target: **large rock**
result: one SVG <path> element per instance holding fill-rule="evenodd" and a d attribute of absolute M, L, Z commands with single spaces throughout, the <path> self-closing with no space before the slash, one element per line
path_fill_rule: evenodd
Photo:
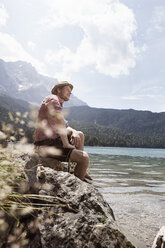
<path fill-rule="evenodd" d="M 165 248 L 165 226 L 163 226 L 159 231 L 154 240 L 154 242 L 152 248 Z"/>
<path fill-rule="evenodd" d="M 29 183 L 31 189 L 33 193 L 36 192 L 40 195 L 40 203 L 44 203 L 42 205 L 41 224 L 39 225 L 40 239 L 41 239 L 42 247 L 56 248 L 54 247 L 63 248 L 112 248 L 110 247 L 130 248 L 134 247 L 122 233 L 117 225 L 113 212 L 108 203 L 104 200 L 102 195 L 94 186 L 80 180 L 72 174 L 68 173 L 68 164 L 64 163 L 60 163 L 54 159 L 41 157 L 36 154 L 34 154 L 26 159 L 25 170 Z M 31 242 L 31 248 L 33 248 L 33 242 Z"/>
<path fill-rule="evenodd" d="M 115 220 L 113 212 L 108 203 L 103 198 L 97 189 L 95 189 L 93 185 L 88 184 L 80 180 L 72 174 L 65 172 L 55 171 L 49 168 L 45 168 L 45 178 L 43 183 L 39 192 L 40 195 L 51 196 L 49 199 L 54 206 L 43 211 L 41 217 L 41 223 L 40 227 L 41 239 L 43 247 L 56 248 L 54 247 L 63 248 L 97 248 L 110 248 L 115 247 L 126 248 L 132 248 L 134 247 L 121 232 Z"/>
<path fill-rule="evenodd" d="M 57 171 L 67 171 L 69 170 L 69 166 L 68 163 L 60 162 L 53 158 L 49 158 L 41 156 L 40 156 L 36 153 L 35 153 L 31 155 L 25 155 L 24 159 L 26 162 L 25 161 L 24 171 L 28 181 L 29 187 L 29 189 L 31 193 L 33 192 L 37 193 L 39 189 L 38 179 L 37 175 L 40 174 L 43 167 L 49 167 Z"/>

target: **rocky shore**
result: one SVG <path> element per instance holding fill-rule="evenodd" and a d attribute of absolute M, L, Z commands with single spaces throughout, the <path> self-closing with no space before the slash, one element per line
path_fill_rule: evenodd
<path fill-rule="evenodd" d="M 49 199 L 49 203 L 57 202 L 47 211 L 41 211 L 39 230 L 42 247 L 57 247 L 62 248 L 70 247 L 74 248 L 81 247 L 87 248 L 104 247 L 119 247 L 124 248 L 128 247 L 131 248 L 135 247 L 125 236 L 120 230 L 115 220 L 113 211 L 107 202 L 103 198 L 101 194 L 94 186 L 80 180 L 72 174 L 68 173 L 66 164 L 62 163 L 60 168 L 59 163 L 51 159 L 42 159 L 38 160 L 37 156 L 33 156 L 26 164 L 25 169 L 30 185 L 31 190 L 38 193 L 45 200 Z M 48 167 L 53 167 L 57 169 L 57 171 Z M 35 246 L 30 246 L 36 248 L 36 244 L 32 243 Z"/>
<path fill-rule="evenodd" d="M 115 219 L 113 211 L 101 194 L 94 186 L 80 180 L 68 171 L 68 165 L 65 163 L 60 163 L 52 159 L 47 159 L 39 157 L 35 154 L 28 156 L 24 156 L 22 159 L 25 165 L 24 172 L 26 176 L 26 180 L 28 187 L 25 194 L 21 195 L 25 198 L 22 202 L 26 207 L 23 214 L 18 213 L 17 218 L 13 218 L 13 216 L 5 214 L 5 220 L 8 225 L 4 233 L 1 230 L 1 248 L 9 247 L 38 248 L 43 248 L 47 247 L 54 248 L 56 247 L 61 248 L 112 248 L 133 248 L 137 246 L 131 242 L 127 236 L 121 229 Z M 155 240 L 155 244 L 154 248 L 158 247 Z M 16 207 L 20 206 L 19 203 Z"/>

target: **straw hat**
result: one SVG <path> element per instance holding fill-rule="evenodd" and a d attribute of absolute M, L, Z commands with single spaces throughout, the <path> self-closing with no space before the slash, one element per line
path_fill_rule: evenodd
<path fill-rule="evenodd" d="M 62 82 L 57 82 L 53 88 L 52 87 L 51 93 L 55 95 L 57 94 L 57 89 L 60 88 L 65 87 L 63 86 L 68 86 L 72 89 L 71 90 L 73 89 L 73 85 L 69 83 L 66 81 L 60 81 Z"/>

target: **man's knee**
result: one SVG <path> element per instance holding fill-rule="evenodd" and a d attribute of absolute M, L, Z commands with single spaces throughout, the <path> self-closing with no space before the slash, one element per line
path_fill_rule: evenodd
<path fill-rule="evenodd" d="M 80 162 L 88 163 L 89 162 L 89 158 L 88 154 L 84 151 L 79 151 L 81 150 L 74 149 L 72 152 L 70 157 L 71 161 Z"/>
<path fill-rule="evenodd" d="M 83 160 L 85 160 L 85 162 L 89 162 L 89 155 L 87 153 L 83 151 Z"/>

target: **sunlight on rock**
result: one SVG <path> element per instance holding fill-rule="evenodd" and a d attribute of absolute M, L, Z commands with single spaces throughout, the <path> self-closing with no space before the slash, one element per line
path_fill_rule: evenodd
<path fill-rule="evenodd" d="M 46 183 L 42 185 L 42 189 L 49 191 L 53 190 L 54 186 L 55 185 L 48 183 Z"/>
<path fill-rule="evenodd" d="M 104 228 L 104 225 L 100 223 L 101 224 L 94 225 L 94 228 Z"/>

